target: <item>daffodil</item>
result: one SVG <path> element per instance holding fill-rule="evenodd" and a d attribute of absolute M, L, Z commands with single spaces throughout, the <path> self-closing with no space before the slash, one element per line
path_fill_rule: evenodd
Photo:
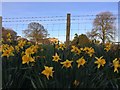
<path fill-rule="evenodd" d="M 120 62 L 119 59 L 118 61 L 116 57 L 113 61 L 114 71 L 115 72 L 119 73 L 118 72 L 118 68 L 120 68 Z"/>
<path fill-rule="evenodd" d="M 7 38 L 11 38 L 11 34 L 9 32 L 7 35 Z"/>
<path fill-rule="evenodd" d="M 36 53 L 39 47 L 37 46 L 39 45 L 36 45 L 32 48 L 32 52 Z"/>
<path fill-rule="evenodd" d="M 104 50 L 106 50 L 108 52 L 111 48 L 111 44 L 110 43 L 106 43 L 105 46 Z"/>
<path fill-rule="evenodd" d="M 85 51 L 91 58 L 92 56 L 95 52 L 93 48 L 92 47 L 88 48 L 90 47 L 86 47 L 82 50 Z"/>
<path fill-rule="evenodd" d="M 98 66 L 96 67 L 100 68 L 100 66 L 104 66 L 106 63 L 105 59 L 101 59 L 104 57 L 102 55 L 100 58 L 96 57 L 94 57 L 98 60 L 93 63 L 98 64 Z"/>
<path fill-rule="evenodd" d="M 22 57 L 25 53 L 26 52 L 22 51 L 21 55 Z"/>
<path fill-rule="evenodd" d="M 32 46 L 26 49 L 25 53 L 26 55 L 30 55 L 36 53 L 38 48 L 38 46 L 36 45 L 34 46 L 33 44 Z"/>
<path fill-rule="evenodd" d="M 30 62 L 35 62 L 35 61 L 31 56 L 25 55 L 22 57 L 22 64 L 28 63 L 27 64 Z"/>
<path fill-rule="evenodd" d="M 80 55 L 79 54 L 81 53 L 80 49 L 76 48 L 76 54 Z"/>
<path fill-rule="evenodd" d="M 10 46 L 9 48 L 12 52 L 14 50 L 13 46 Z"/>
<path fill-rule="evenodd" d="M 20 49 L 19 46 L 15 46 L 15 49 L 18 53 Z"/>
<path fill-rule="evenodd" d="M 3 44 L 2 47 L 2 51 L 9 48 L 9 45 L 7 44 Z"/>
<path fill-rule="evenodd" d="M 76 88 L 78 86 L 80 82 L 77 80 L 76 79 L 73 83 L 73 86 L 74 84 Z"/>
<path fill-rule="evenodd" d="M 9 49 L 7 50 L 5 50 L 2 55 L 2 57 L 5 56 L 9 57 L 10 56 L 14 56 L 13 52 Z"/>
<path fill-rule="evenodd" d="M 71 52 L 76 52 L 76 47 L 74 46 L 72 46 Z"/>
<path fill-rule="evenodd" d="M 9 38 L 6 40 L 9 42 L 11 42 L 11 39 Z"/>
<path fill-rule="evenodd" d="M 82 57 L 80 58 L 76 61 L 78 64 L 78 68 L 79 68 L 81 64 L 83 66 L 86 62 L 84 58 Z"/>
<path fill-rule="evenodd" d="M 25 52 L 26 55 L 32 55 L 30 54 L 34 53 L 32 49 L 31 48 L 27 48 Z"/>
<path fill-rule="evenodd" d="M 53 44 L 58 44 L 58 40 L 53 40 L 53 42 L 52 40 Z"/>
<path fill-rule="evenodd" d="M 59 47 L 59 45 L 57 44 L 55 44 L 55 48 L 58 49 Z"/>
<path fill-rule="evenodd" d="M 95 52 L 93 48 L 91 47 L 89 48 L 87 53 L 88 53 L 91 58 L 92 56 Z"/>
<path fill-rule="evenodd" d="M 21 48 L 23 48 L 23 47 L 26 43 L 26 41 L 25 40 L 21 40 L 18 42 L 18 46 Z"/>
<path fill-rule="evenodd" d="M 4 46 L 0 45 L 0 52 L 2 52 L 3 47 Z"/>
<path fill-rule="evenodd" d="M 63 43 L 59 44 L 59 49 L 64 50 L 65 48 L 65 44 L 61 44 Z"/>
<path fill-rule="evenodd" d="M 73 66 L 71 64 L 73 61 L 66 60 L 66 61 L 60 63 L 63 64 L 63 67 L 69 68 Z"/>
<path fill-rule="evenodd" d="M 13 47 L 6 44 L 7 45 L 3 45 L 2 48 L 2 52 L 3 52 L 1 56 L 3 57 L 4 56 L 8 56 L 6 57 L 13 56 L 15 55 L 13 54 L 14 48 Z"/>
<path fill-rule="evenodd" d="M 88 52 L 89 48 L 87 47 L 86 46 L 83 50 L 83 51 Z"/>
<path fill-rule="evenodd" d="M 71 52 L 73 52 L 79 55 L 81 53 L 80 49 L 76 48 L 78 47 L 72 46 Z"/>
<path fill-rule="evenodd" d="M 0 40 L 0 43 L 3 43 L 4 41 L 4 39 L 2 37 Z"/>
<path fill-rule="evenodd" d="M 50 75 L 52 78 L 53 76 L 53 71 L 54 73 L 53 68 L 53 67 L 44 66 L 45 70 L 44 69 L 41 73 L 45 75 L 47 78 L 48 80 Z"/>
<path fill-rule="evenodd" d="M 31 42 L 27 42 L 28 46 L 29 45 L 33 44 Z"/>
<path fill-rule="evenodd" d="M 58 62 L 58 60 L 61 60 L 57 53 L 56 53 L 54 57 L 53 55 L 53 61 Z"/>

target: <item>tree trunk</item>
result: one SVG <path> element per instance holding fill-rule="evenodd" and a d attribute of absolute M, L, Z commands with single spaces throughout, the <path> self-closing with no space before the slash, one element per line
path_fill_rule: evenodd
<path fill-rule="evenodd" d="M 103 28 L 103 41 L 102 39 L 104 45 L 105 43 L 105 30 Z"/>
<path fill-rule="evenodd" d="M 102 32 L 103 36 L 102 43 L 105 44 L 105 30 L 104 25 L 104 21 L 102 19 Z"/>

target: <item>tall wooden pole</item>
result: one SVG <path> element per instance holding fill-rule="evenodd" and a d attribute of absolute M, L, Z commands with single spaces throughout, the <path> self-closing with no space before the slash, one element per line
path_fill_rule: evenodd
<path fill-rule="evenodd" d="M 71 16 L 68 12 L 67 16 L 67 20 L 66 33 L 66 46 L 68 46 L 70 41 L 70 22 L 71 24 L 70 16 Z"/>
<path fill-rule="evenodd" d="M 120 0 L 118 3 L 118 42 L 120 42 Z"/>
<path fill-rule="evenodd" d="M 0 57 L 0 89 L 2 89 L 2 58 Z M 2 17 L 0 15 L 0 41 L 2 40 Z M 2 53 L 0 51 L 0 56 L 1 56 Z M 0 43 L 1 46 L 2 42 L 0 42 Z"/>

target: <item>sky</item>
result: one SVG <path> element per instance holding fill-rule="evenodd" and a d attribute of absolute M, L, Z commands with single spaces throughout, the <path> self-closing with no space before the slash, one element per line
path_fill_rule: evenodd
<path fill-rule="evenodd" d="M 101 2 L 103 3 L 93 2 L 88 3 L 80 2 L 74 2 L 76 3 L 66 2 L 61 3 L 59 2 L 54 3 L 50 2 L 52 3 L 46 2 L 48 3 L 40 2 L 23 2 L 25 3 L 20 2 L 14 3 L 10 2 L 6 3 L 6 2 L 4 3 L 3 1 L 2 8 L 2 16 L 5 17 L 23 17 L 27 16 L 25 17 L 32 16 L 40 16 L 57 15 L 67 15 L 65 14 L 69 12 L 75 15 L 75 14 L 79 15 L 77 14 L 94 14 L 98 13 L 102 11 L 108 11 L 117 12 L 118 7 L 116 2 Z"/>
<path fill-rule="evenodd" d="M 118 3 L 116 2 L 3 2 L 2 5 L 2 14 L 3 20 L 6 20 L 3 18 L 8 18 L 25 17 L 37 17 L 54 16 L 66 16 L 67 13 L 71 13 L 71 17 L 77 15 L 95 15 L 101 12 L 105 11 L 109 11 L 113 13 L 113 14 L 117 14 L 118 12 Z M 53 27 L 45 26 L 48 30 L 52 30 L 50 31 L 48 31 L 52 38 L 53 37 L 57 37 L 63 41 L 65 41 L 65 37 L 64 35 L 62 38 L 63 33 L 65 35 L 65 31 L 62 29 L 64 29 L 67 27 L 64 25 L 65 26 L 58 24 L 58 26 L 54 27 L 55 30 L 59 30 L 57 32 L 53 32 L 54 30 L 52 32 Z M 80 24 L 72 25 L 71 24 L 71 29 L 74 29 L 71 32 L 72 35 L 76 33 L 74 32 L 81 32 L 78 34 L 85 33 L 85 30 L 80 31 L 75 31 L 76 26 L 77 28 L 77 29 L 81 30 L 82 28 L 87 29 L 85 28 L 89 28 L 90 31 L 92 28 L 92 21 L 88 23 L 84 24 L 82 22 L 83 22 L 84 17 L 81 17 L 81 21 L 78 23 L 82 23 L 81 25 L 82 26 L 77 26 Z M 28 27 L 24 25 L 25 26 L 18 27 L 20 26 L 19 24 L 16 26 L 10 26 L 14 29 L 18 29 L 16 30 L 19 35 L 22 35 L 21 29 L 24 29 Z M 4 22 L 3 25 L 6 25 L 9 24 Z M 93 20 L 96 17 L 92 17 Z M 44 25 L 44 22 L 40 22 L 43 23 Z M 72 36 L 71 36 L 72 38 L 74 37 Z M 57 22 L 52 22 L 55 23 Z M 59 38 L 58 36 L 59 33 Z M 51 23 L 50 21 L 49 23 Z"/>
<path fill-rule="evenodd" d="M 120 0 L 16 0 L 18 1 L 14 0 L 0 0 L 3 2 L 118 2 Z"/>

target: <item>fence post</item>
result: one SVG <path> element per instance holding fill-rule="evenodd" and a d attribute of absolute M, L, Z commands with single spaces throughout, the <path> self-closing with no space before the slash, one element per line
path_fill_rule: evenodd
<path fill-rule="evenodd" d="M 118 3 L 118 42 L 120 42 L 120 0 Z"/>
<path fill-rule="evenodd" d="M 0 57 L 0 89 L 2 89 L 2 58 Z M 2 17 L 0 16 L 0 42 L 1 40 L 2 38 Z M 0 51 L 0 56 L 1 56 L 2 53 Z M 0 45 L 3 43 L 1 42 L 0 43 Z"/>
<path fill-rule="evenodd" d="M 70 13 L 68 13 L 67 16 L 67 20 L 66 33 L 66 46 L 70 45 L 69 44 L 70 38 L 70 20 L 71 22 L 70 17 Z"/>

